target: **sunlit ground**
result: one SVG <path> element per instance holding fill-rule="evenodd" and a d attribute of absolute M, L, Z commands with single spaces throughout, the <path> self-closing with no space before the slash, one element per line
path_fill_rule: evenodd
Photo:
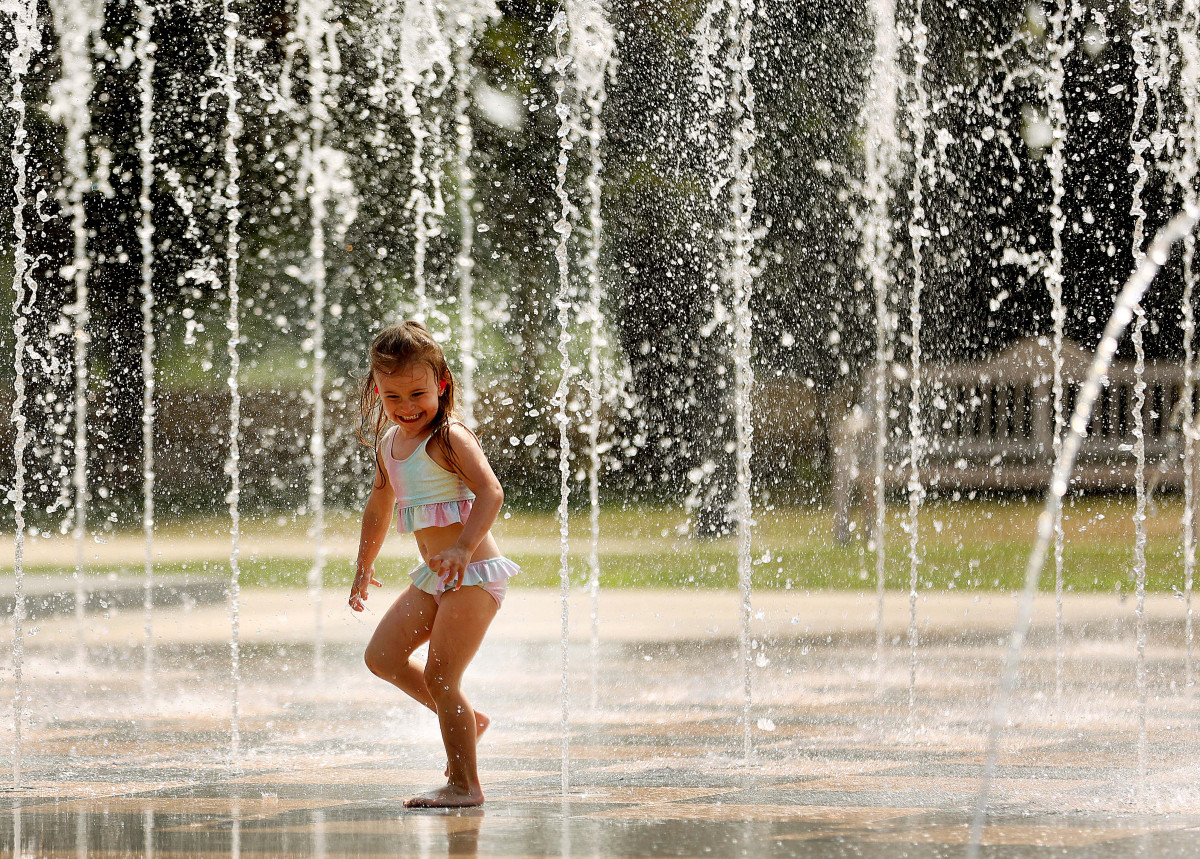
<path fill-rule="evenodd" d="M 567 646 L 561 640 L 558 526 L 552 513 L 513 513 L 497 526 L 502 548 L 526 566 L 466 675 L 472 699 L 495 719 L 479 750 L 487 803 L 482 815 L 407 813 L 399 801 L 439 780 L 443 761 L 434 717 L 367 672 L 362 648 L 414 560 L 412 540 L 392 535 L 376 568 L 385 585 L 361 615 L 348 610 L 343 593 L 315 599 L 304 589 L 314 548 L 301 517 L 248 517 L 240 543 L 241 599 L 228 601 L 230 538 L 225 520 L 165 523 L 155 535 L 156 575 L 195 585 L 194 598 L 142 608 L 142 534 L 119 534 L 86 544 L 88 577 L 124 579 L 80 617 L 32 598 L 24 634 L 21 786 L 0 790 L 0 856 L 11 843 L 13 855 L 401 855 L 526 856 L 614 856 L 961 857 L 979 791 L 992 707 L 1018 602 L 1006 590 L 1021 578 L 1040 508 L 1034 502 L 930 502 L 918 522 L 923 599 L 909 602 L 905 508 L 890 508 L 887 547 L 890 592 L 877 622 L 873 550 L 862 540 L 836 544 L 828 510 L 762 510 L 756 528 L 751 651 L 740 649 L 741 605 L 736 586 L 735 540 L 698 542 L 678 533 L 678 511 L 607 508 L 601 514 L 599 623 L 592 627 L 587 593 L 573 589 Z M 1171 587 L 1183 585 L 1178 500 L 1161 500 L 1148 513 L 1150 598 L 1143 628 L 1136 624 L 1132 591 L 1133 499 L 1075 499 L 1067 514 L 1066 579 L 1082 593 L 1067 596 L 1060 638 L 1051 593 L 1038 600 L 990 796 L 986 857 L 1193 857 L 1200 818 L 1194 647 Z M 73 542 L 38 538 L 28 544 L 28 588 L 41 594 L 73 588 Z M 327 585 L 343 589 L 357 544 L 357 515 L 349 512 L 329 517 Z M 587 575 L 590 527 L 584 510 L 572 519 L 571 565 L 576 584 Z M 567 659 L 569 792 L 561 780 L 564 649 Z M 0 720 L 0 749 L 16 749 L 14 719 Z M 16 771 L 12 752 L 0 756 L 0 772 Z M 8 648 L 12 626 L 0 628 L 0 648 Z"/>
<path fill-rule="evenodd" d="M 920 589 L 1011 589 L 1019 586 L 1034 539 L 1041 501 L 1016 499 L 980 501 L 931 500 L 919 516 L 917 552 Z M 697 540 L 685 535 L 683 511 L 673 508 L 605 506 L 600 512 L 598 553 L 601 587 L 730 588 L 738 584 L 737 546 L 735 537 Z M 863 536 L 870 516 L 858 510 L 853 539 L 842 545 L 833 538 L 831 511 L 813 506 L 758 510 L 753 532 L 753 587 L 764 589 L 875 589 L 875 545 Z M 1134 584 L 1134 499 L 1122 496 L 1087 496 L 1070 499 L 1065 514 L 1064 586 L 1071 592 L 1132 591 Z M 304 586 L 311 569 L 314 545 L 305 516 L 264 514 L 247 516 L 242 522 L 239 559 L 241 581 L 247 585 Z M 155 575 L 228 574 L 231 539 L 228 520 L 219 518 L 163 523 L 154 534 Z M 560 579 L 559 525 L 553 512 L 507 511 L 495 528 L 502 550 L 525 568 L 520 587 L 559 587 Z M 1154 499 L 1147 509 L 1147 589 L 1157 592 L 1183 588 L 1182 500 L 1172 496 Z M 89 575 L 140 575 L 144 565 L 144 539 L 139 531 L 88 538 L 84 562 Z M 340 510 L 327 516 L 325 585 L 347 587 L 357 544 L 358 513 Z M 912 567 L 905 504 L 889 506 L 884 544 L 887 589 L 908 589 Z M 25 570 L 40 579 L 51 579 L 74 572 L 77 552 L 69 536 L 28 541 Z M 574 509 L 570 521 L 570 576 L 575 585 L 587 580 L 590 568 L 590 513 Z M 417 562 L 411 538 L 392 534 L 376 568 L 385 577 L 405 573 Z M 1053 556 L 1041 580 L 1043 589 L 1054 589 Z"/>

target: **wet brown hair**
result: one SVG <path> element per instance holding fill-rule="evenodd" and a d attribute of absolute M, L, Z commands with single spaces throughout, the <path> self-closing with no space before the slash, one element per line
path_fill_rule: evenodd
<path fill-rule="evenodd" d="M 431 441 L 437 444 L 451 465 L 457 470 L 457 464 L 450 443 L 449 428 L 453 419 L 457 418 L 455 407 L 455 383 L 442 349 L 425 326 L 413 319 L 386 328 L 377 334 L 370 347 L 368 372 L 362 381 L 360 393 L 360 423 L 357 435 L 362 444 L 376 452 L 376 486 L 382 486 L 384 481 L 379 450 L 381 437 L 389 422 L 382 409 L 374 378 L 375 373 L 389 376 L 413 364 L 424 364 L 434 371 L 436 385 L 445 382 L 445 388 L 439 395 L 439 408 L 431 424 Z"/>

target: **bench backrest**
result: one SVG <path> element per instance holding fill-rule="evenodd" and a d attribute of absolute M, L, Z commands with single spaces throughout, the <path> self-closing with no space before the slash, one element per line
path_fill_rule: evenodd
<path fill-rule="evenodd" d="M 1031 460 L 1052 459 L 1055 421 L 1052 386 L 1045 378 L 1035 374 L 979 373 L 972 368 L 948 366 L 923 376 L 921 395 L 921 430 L 926 442 L 924 456 L 945 459 L 988 459 L 998 456 Z M 1110 459 L 1130 456 L 1135 442 L 1136 379 L 1131 368 L 1119 367 L 1111 373 L 1094 408 L 1080 453 L 1083 458 Z M 1172 364 L 1148 367 L 1143 377 L 1146 388 L 1143 423 L 1148 457 L 1163 457 L 1179 446 L 1177 436 L 1183 412 L 1183 369 Z M 894 377 L 889 396 L 889 459 L 899 461 L 908 455 L 911 389 L 906 381 Z M 1063 422 L 1068 422 L 1075 408 L 1081 383 L 1067 380 L 1063 390 Z M 1194 390 L 1193 404 L 1200 401 Z"/>

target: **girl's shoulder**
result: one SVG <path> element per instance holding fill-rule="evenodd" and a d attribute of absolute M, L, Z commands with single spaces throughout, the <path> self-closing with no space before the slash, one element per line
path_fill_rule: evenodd
<path fill-rule="evenodd" d="M 444 430 L 433 433 L 426 441 L 427 445 L 431 440 L 435 445 L 451 455 L 474 448 L 482 448 L 478 438 L 463 422 L 456 419 L 447 422 L 444 426 Z"/>
<path fill-rule="evenodd" d="M 479 446 L 479 438 L 463 421 L 454 419 L 447 422 L 447 434 L 452 441 L 462 443 L 473 443 Z"/>
<path fill-rule="evenodd" d="M 482 451 L 482 446 L 477 436 L 463 423 L 456 419 L 447 422 L 443 427 L 429 436 L 424 443 L 427 454 L 432 454 L 435 462 L 439 465 L 450 470 L 456 470 L 460 455 L 469 455 L 474 451 Z"/>
<path fill-rule="evenodd" d="M 382 460 L 391 457 L 392 441 L 397 428 L 394 424 L 384 431 L 379 437 L 377 444 L 376 452 L 378 457 Z"/>
<path fill-rule="evenodd" d="M 390 455 L 392 439 L 395 428 L 394 426 L 386 430 L 377 438 L 375 450 L 375 469 L 376 473 L 375 488 L 387 490 L 390 488 L 391 479 L 389 473 L 388 459 Z"/>

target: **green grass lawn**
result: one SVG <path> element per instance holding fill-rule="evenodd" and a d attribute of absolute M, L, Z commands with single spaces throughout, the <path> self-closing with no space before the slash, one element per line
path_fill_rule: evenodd
<path fill-rule="evenodd" d="M 920 589 L 1008 590 L 1020 587 L 1034 538 L 1041 503 L 1014 501 L 939 502 L 927 504 L 919 519 L 918 581 Z M 733 588 L 738 584 L 737 546 L 734 539 L 694 540 L 678 533 L 684 519 L 679 510 L 629 506 L 602 510 L 599 559 L 601 587 Z M 875 585 L 875 548 L 859 537 L 842 546 L 832 539 L 829 512 L 815 507 L 760 511 L 753 533 L 753 586 L 766 589 L 873 589 Z M 1121 497 L 1073 498 L 1065 516 L 1064 584 L 1078 592 L 1131 589 L 1134 541 L 1133 500 Z M 502 550 L 525 568 L 517 584 L 527 587 L 559 587 L 560 575 L 558 524 L 552 513 L 510 512 L 495 528 Z M 1162 592 L 1183 585 L 1179 501 L 1167 497 L 1152 507 L 1148 520 L 1147 587 Z M 246 586 L 305 586 L 311 562 L 294 551 L 291 557 L 243 556 L 240 581 Z M 908 589 L 910 572 L 905 508 L 889 508 L 885 568 L 888 589 Z M 590 532 L 587 512 L 573 513 L 569 574 L 573 585 L 585 583 L 589 575 Z M 228 561 L 212 560 L 158 565 L 158 575 L 228 575 Z M 220 519 L 164 527 L 160 540 L 185 540 L 198 533 L 219 534 L 224 526 Z M 349 588 L 352 562 L 345 552 L 327 562 L 324 585 L 332 589 Z M 330 533 L 344 541 L 358 532 L 355 513 L 331 517 Z M 376 573 L 395 582 L 409 570 L 407 561 L 379 561 Z M 283 527 L 280 519 L 248 520 L 246 533 L 267 535 Z M 140 569 L 101 566 L 89 568 L 89 574 L 140 574 Z M 31 574 L 70 575 L 69 567 L 31 567 Z M 1043 589 L 1054 589 L 1052 556 L 1041 579 Z"/>

